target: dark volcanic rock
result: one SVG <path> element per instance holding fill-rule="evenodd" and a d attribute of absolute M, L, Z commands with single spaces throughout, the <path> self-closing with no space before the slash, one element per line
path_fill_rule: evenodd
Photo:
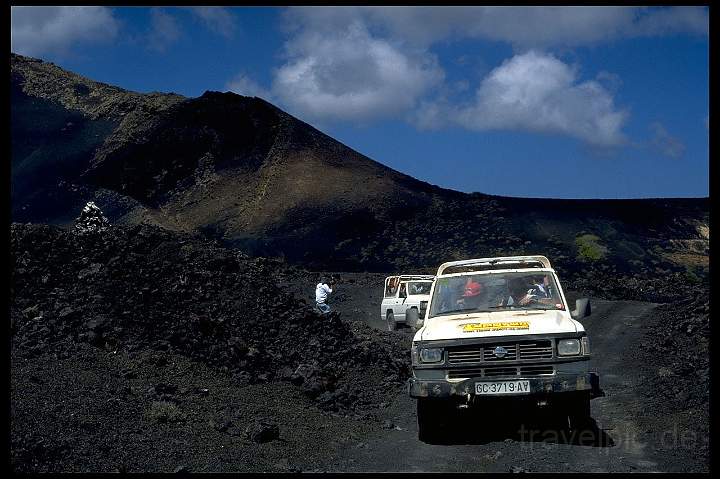
<path fill-rule="evenodd" d="M 321 317 L 305 302 L 278 285 L 300 281 L 312 290 L 315 276 L 263 259 L 252 259 L 217 246 L 214 242 L 149 226 L 110 227 L 102 235 L 84 235 L 54 227 L 14 224 L 11 229 L 11 248 L 14 263 L 12 293 L 13 344 L 26 344 L 20 354 L 36 354 L 49 343 L 65 354 L 69 343 L 62 342 L 69 337 L 112 351 L 157 350 L 151 360 L 156 368 L 168 367 L 169 355 L 182 354 L 232 374 L 241 382 L 258 383 L 288 380 L 299 386 L 322 407 L 331 410 L 368 408 L 392 392 L 392 388 L 361 387 L 369 382 L 388 382 L 399 389 L 409 373 L 408 349 L 389 333 L 374 330 L 363 323 L 352 324 L 342 320 L 337 312 Z M 158 400 L 171 401 L 178 399 L 176 386 L 157 384 L 153 393 Z M 346 381 L 351 382 L 364 392 L 342 391 Z M 56 280 L 42 284 L 34 279 L 48 275 Z M 90 269 L 94 272 L 78 280 L 78 273 Z M 62 295 L 53 294 L 62 284 Z"/>
<path fill-rule="evenodd" d="M 75 220 L 74 227 L 78 234 L 100 234 L 107 230 L 109 226 L 108 220 L 94 202 L 89 201 L 82 210 L 79 217 Z M 84 271 L 79 275 L 79 279 L 83 279 L 84 276 L 95 273 L 102 265 L 95 263 L 91 267 L 89 273 Z"/>
<path fill-rule="evenodd" d="M 631 353 L 647 366 L 639 389 L 644 392 L 644 407 L 654 412 L 660 424 L 655 425 L 658 431 L 677 431 L 698 439 L 687 443 L 680 441 L 674 447 L 686 449 L 689 454 L 705 462 L 709 461 L 710 453 L 708 439 L 711 434 L 709 416 L 710 384 L 709 380 L 710 354 L 710 330 L 709 303 L 710 289 L 707 282 L 696 286 L 684 300 L 658 306 L 644 320 L 645 340 Z"/>
<path fill-rule="evenodd" d="M 256 419 L 251 425 L 247 427 L 245 432 L 247 437 L 253 441 L 260 443 L 268 442 L 279 438 L 280 433 L 279 426 L 272 420 L 264 418 Z"/>

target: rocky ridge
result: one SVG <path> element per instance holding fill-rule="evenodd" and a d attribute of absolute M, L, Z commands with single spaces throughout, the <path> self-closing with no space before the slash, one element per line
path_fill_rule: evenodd
<path fill-rule="evenodd" d="M 104 118 L 120 121 L 128 114 L 137 110 L 144 110 L 154 113 L 162 111 L 186 99 L 180 95 L 155 92 L 148 94 L 143 94 L 129 91 L 110 85 L 92 80 L 61 68 L 51 63 L 33 58 L 11 53 L 11 77 L 27 95 L 57 102 L 66 108 L 79 111 L 92 119 Z"/>
<path fill-rule="evenodd" d="M 13 350 L 21 357 L 33 357 L 48 348 L 56 348 L 60 357 L 69 357 L 73 343 L 86 343 L 112 351 L 137 351 L 148 349 L 183 355 L 229 373 L 242 385 L 284 380 L 301 386 L 320 407 L 329 410 L 361 410 L 383 401 L 387 392 L 401 387 L 409 372 L 409 345 L 397 340 L 393 333 L 373 330 L 362 322 L 344 322 L 337 313 L 322 317 L 302 299 L 283 291 L 283 282 L 298 281 L 315 284 L 311 274 L 286 269 L 278 262 L 250 258 L 218 247 L 207 240 L 189 237 L 176 238 L 175 234 L 153 227 L 111 228 L 104 233 L 82 235 L 49 226 L 12 225 L 11 246 L 13 253 L 13 274 L 11 324 Z"/>

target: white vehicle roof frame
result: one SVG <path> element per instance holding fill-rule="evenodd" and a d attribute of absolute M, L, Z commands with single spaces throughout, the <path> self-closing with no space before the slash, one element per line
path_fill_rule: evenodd
<path fill-rule="evenodd" d="M 387 276 L 386 280 L 390 278 L 396 278 L 396 277 L 400 279 L 400 281 L 409 280 L 434 280 L 436 276 L 432 275 L 395 275 L 391 276 Z"/>
<path fill-rule="evenodd" d="M 466 267 L 495 265 L 500 267 L 490 269 L 526 269 L 524 268 L 508 268 L 502 266 L 509 263 L 538 262 L 542 264 L 544 268 L 553 269 L 550 263 L 546 256 L 536 255 L 530 256 L 522 256 L 500 257 L 482 258 L 447 262 L 440 265 L 437 272 L 436 276 L 441 276 L 446 269 L 456 267 Z M 485 271 L 489 268 L 477 269 L 477 272 Z"/>

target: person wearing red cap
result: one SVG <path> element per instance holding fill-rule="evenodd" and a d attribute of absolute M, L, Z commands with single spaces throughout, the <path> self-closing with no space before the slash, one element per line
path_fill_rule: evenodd
<path fill-rule="evenodd" d="M 462 304 L 463 309 L 477 309 L 484 295 L 483 294 L 484 290 L 483 285 L 471 277 L 468 280 L 465 285 L 463 293 L 458 303 Z"/>

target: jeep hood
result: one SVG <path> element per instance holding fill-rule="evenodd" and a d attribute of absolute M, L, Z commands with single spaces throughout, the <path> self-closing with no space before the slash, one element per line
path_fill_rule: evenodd
<path fill-rule="evenodd" d="M 517 335 L 561 333 L 568 332 L 572 333 L 585 330 L 581 324 L 571 318 L 565 313 L 561 311 L 508 311 L 485 313 L 476 313 L 434 317 L 426 320 L 424 325 L 418 332 L 415 339 L 424 341 L 431 340 L 443 340 L 463 338 L 495 337 Z"/>

